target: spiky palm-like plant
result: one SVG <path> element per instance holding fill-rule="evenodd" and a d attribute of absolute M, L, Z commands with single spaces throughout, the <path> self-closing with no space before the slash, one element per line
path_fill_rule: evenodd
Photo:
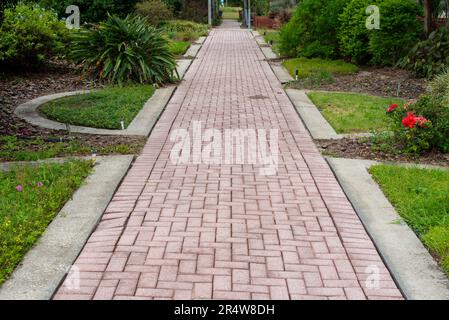
<path fill-rule="evenodd" d="M 150 26 L 143 17 L 129 15 L 123 19 L 116 16 L 110 16 L 107 21 L 101 23 L 97 26 L 89 29 L 84 28 L 74 34 L 69 55 L 76 63 L 83 66 L 84 71 L 99 79 L 112 84 L 137 83 L 155 83 L 159 84 L 172 81 L 176 72 L 176 62 L 173 55 L 169 51 L 167 42 L 158 30 Z"/>

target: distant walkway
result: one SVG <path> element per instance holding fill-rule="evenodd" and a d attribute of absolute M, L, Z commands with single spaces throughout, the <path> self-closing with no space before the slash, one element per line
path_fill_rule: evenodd
<path fill-rule="evenodd" d="M 102 219 L 75 263 L 74 271 L 79 271 L 81 281 L 78 289 L 69 286 L 74 281 L 66 281 L 56 294 L 55 299 L 330 299 L 359 299 L 402 298 L 369 237 L 326 162 L 317 149 L 250 32 L 240 28 L 236 21 L 225 21 L 221 27 L 212 31 L 152 133 L 144 149 L 113 198 Z M 226 129 L 277 129 L 279 137 L 279 164 L 274 175 L 262 175 L 257 165 L 205 164 L 173 164 L 169 155 L 176 143 L 169 138 L 176 128 L 192 129 L 196 121 L 202 121 L 203 128 Z"/>

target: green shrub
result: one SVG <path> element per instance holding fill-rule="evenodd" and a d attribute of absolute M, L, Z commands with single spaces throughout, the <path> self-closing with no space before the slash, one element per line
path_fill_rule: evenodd
<path fill-rule="evenodd" d="M 390 113 L 395 120 L 396 125 L 394 130 L 396 139 L 403 147 L 408 152 L 418 154 L 434 148 L 446 153 L 449 152 L 449 70 L 435 78 L 429 85 L 425 94 L 420 97 L 416 103 L 408 103 L 404 109 L 398 108 Z M 422 126 L 418 120 L 412 127 L 406 127 L 404 119 L 411 114 L 416 117 L 422 116 L 425 120 L 425 122 Z"/>
<path fill-rule="evenodd" d="M 339 17 L 340 26 L 339 27 L 337 36 L 340 43 L 340 48 L 342 55 L 352 60 L 352 62 L 359 63 L 366 63 L 371 60 L 372 56 L 369 51 L 369 33 L 373 30 L 366 29 L 366 21 L 367 17 L 366 10 L 369 5 L 378 5 L 381 0 L 352 0 L 345 8 Z"/>
<path fill-rule="evenodd" d="M 444 28 L 440 28 L 439 30 L 432 32 L 427 40 L 420 42 L 414 46 L 407 56 L 399 62 L 399 66 L 405 68 L 414 72 L 417 76 L 430 78 L 435 75 L 440 73 L 449 67 L 449 31 Z"/>
<path fill-rule="evenodd" d="M 0 2 L 0 26 L 2 23 L 3 19 L 3 15 L 4 11 L 6 8 L 14 6 L 18 1 L 19 0 L 2 0 L 2 2 Z"/>
<path fill-rule="evenodd" d="M 6 63 L 23 64 L 31 65 L 39 62 L 43 62 L 51 56 L 61 51 L 67 38 L 68 31 L 63 22 L 59 21 L 55 12 L 43 8 L 35 4 L 29 4 L 19 3 L 16 7 L 6 9 L 4 13 L 4 20 L 0 30 L 0 62 Z"/>
<path fill-rule="evenodd" d="M 208 34 L 208 27 L 207 25 L 185 20 L 171 20 L 164 23 L 160 26 L 163 31 L 168 37 L 176 42 L 192 42 L 196 40 L 201 36 L 204 36 Z"/>
<path fill-rule="evenodd" d="M 136 4 L 136 12 L 140 15 L 146 17 L 149 23 L 156 26 L 165 21 L 173 18 L 173 14 L 171 9 L 161 0 L 145 0 Z"/>
<path fill-rule="evenodd" d="M 420 35 L 423 30 L 423 25 L 415 18 L 423 13 L 418 3 L 414 0 L 383 0 L 379 5 L 381 15 L 380 22 L 380 30 L 371 30 L 369 34 L 369 50 L 373 57 L 372 63 L 380 65 L 395 65 L 399 59 L 406 55 L 419 39 Z"/>
<path fill-rule="evenodd" d="M 121 85 L 128 82 L 141 83 L 161 83 L 173 80 L 173 76 L 176 65 L 173 55 L 169 51 L 167 41 L 158 30 L 148 24 L 145 18 L 137 16 L 128 16 L 123 19 L 112 15 L 107 21 L 92 29 L 82 29 L 74 35 L 70 57 L 77 63 L 83 66 L 85 71 L 91 72 L 95 77 L 113 84 L 117 83 Z"/>
<path fill-rule="evenodd" d="M 40 0 L 40 5 L 56 10 L 60 18 L 68 16 L 65 12 L 68 5 L 77 5 L 80 9 L 80 17 L 82 22 L 93 23 L 103 21 L 107 19 L 109 14 L 124 17 L 130 13 L 134 12 L 135 6 L 138 0 Z"/>
<path fill-rule="evenodd" d="M 338 52 L 338 42 L 336 34 L 339 24 L 338 16 L 343 10 L 349 0 L 332 0 L 326 1 L 304 0 L 296 9 L 291 20 L 281 29 L 280 51 L 282 55 L 295 56 L 331 58 L 336 57 Z"/>
<path fill-rule="evenodd" d="M 252 12 L 259 16 L 264 16 L 268 14 L 269 9 L 270 5 L 270 1 L 268 0 L 252 0 L 251 3 L 251 8 Z"/>

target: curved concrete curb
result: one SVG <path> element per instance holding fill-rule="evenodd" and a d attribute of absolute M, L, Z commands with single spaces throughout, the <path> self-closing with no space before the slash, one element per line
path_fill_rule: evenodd
<path fill-rule="evenodd" d="M 126 130 L 118 130 L 100 129 L 80 126 L 70 125 L 47 119 L 39 114 L 38 109 L 41 105 L 50 101 L 65 97 L 81 94 L 86 94 L 91 91 L 78 91 L 54 94 L 41 97 L 32 100 L 21 105 L 16 108 L 15 113 L 17 116 L 34 125 L 45 128 L 55 130 L 67 130 L 78 133 L 102 135 L 131 135 L 148 136 L 152 128 L 170 99 L 176 87 L 173 86 L 165 88 L 157 89 L 151 98 L 145 104 L 141 110 L 130 124 Z"/>
<path fill-rule="evenodd" d="M 72 198 L 63 208 L 49 226 L 37 243 L 26 255 L 11 277 L 0 288 L 0 300 L 46 300 L 50 299 L 76 258 L 103 214 L 121 180 L 126 173 L 133 159 L 133 156 L 112 156 L 110 157 L 98 157 L 97 163 L 92 174 L 86 180 L 84 184 L 75 193 Z"/>
<path fill-rule="evenodd" d="M 327 158 L 329 164 L 351 202 L 391 273 L 407 299 L 416 300 L 449 300 L 449 280 L 415 234 L 397 213 L 367 170 L 371 166 L 377 164 L 377 162 L 366 160 L 362 160 Z"/>

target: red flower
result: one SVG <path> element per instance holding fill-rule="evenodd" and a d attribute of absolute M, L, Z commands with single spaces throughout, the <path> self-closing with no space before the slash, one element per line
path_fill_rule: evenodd
<path fill-rule="evenodd" d="M 402 125 L 407 128 L 413 128 L 417 122 L 417 118 L 415 116 L 412 112 L 408 112 L 406 117 L 402 120 Z"/>
<path fill-rule="evenodd" d="M 415 118 L 419 127 L 422 128 L 423 128 L 428 121 L 425 117 L 421 116 L 419 116 Z"/>
<path fill-rule="evenodd" d="M 388 114 L 389 113 L 393 112 L 397 107 L 398 109 L 398 104 L 391 104 L 387 110 Z"/>

